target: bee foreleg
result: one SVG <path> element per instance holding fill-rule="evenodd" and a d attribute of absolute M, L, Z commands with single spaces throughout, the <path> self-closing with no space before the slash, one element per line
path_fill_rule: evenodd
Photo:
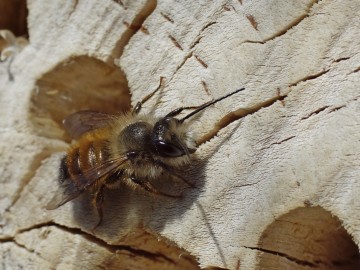
<path fill-rule="evenodd" d="M 130 179 L 132 183 L 137 184 L 135 185 L 146 191 L 157 195 L 160 195 L 168 197 L 177 198 L 181 198 L 182 196 L 182 194 L 176 195 L 174 195 L 162 192 L 156 189 L 149 181 L 145 180 L 141 180 L 135 177 L 136 176 L 132 176 L 128 179 Z"/>
<path fill-rule="evenodd" d="M 93 201 L 93 205 L 95 206 L 98 213 L 99 219 L 98 223 L 96 224 L 92 230 L 94 231 L 97 227 L 101 225 L 103 218 L 103 214 L 102 207 L 104 200 L 104 185 L 103 185 L 99 187 L 99 188 L 94 195 Z"/>
<path fill-rule="evenodd" d="M 179 174 L 173 169 L 162 162 L 161 161 L 157 161 L 157 164 L 164 170 L 169 174 L 181 180 L 189 186 L 193 188 L 194 188 L 197 186 L 195 185 Z"/>

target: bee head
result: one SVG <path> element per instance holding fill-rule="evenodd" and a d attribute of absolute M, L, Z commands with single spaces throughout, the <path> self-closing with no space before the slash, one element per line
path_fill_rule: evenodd
<path fill-rule="evenodd" d="M 189 148 L 184 141 L 184 134 L 181 134 L 182 121 L 172 117 L 164 117 L 155 123 L 152 133 L 152 137 L 153 151 L 158 155 L 164 157 L 178 157 L 194 153 L 197 149 Z"/>

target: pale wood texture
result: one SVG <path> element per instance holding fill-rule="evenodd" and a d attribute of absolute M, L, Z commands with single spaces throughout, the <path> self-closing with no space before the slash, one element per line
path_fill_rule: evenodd
<path fill-rule="evenodd" d="M 15 56 L 11 69 L 15 80 L 9 81 L 6 63 L 0 64 L 0 179 L 1 183 L 0 198 L 0 269 L 147 269 L 196 269 L 209 266 L 233 269 L 359 269 L 360 217 L 360 1 L 246 1 L 108 1 L 54 1 L 28 0 L 28 30 L 30 44 Z M 241 87 L 246 90 L 210 108 L 191 122 L 200 144 L 194 162 L 184 174 L 197 186 L 193 189 L 171 182 L 165 184 L 169 189 L 184 190 L 185 197 L 180 200 L 157 198 L 125 188 L 106 192 L 104 224 L 92 233 L 97 217 L 86 195 L 54 211 L 46 211 L 45 207 L 57 186 L 57 172 L 60 159 L 70 141 L 59 123 L 66 115 L 81 109 L 92 109 L 115 113 L 128 108 L 142 97 L 157 87 L 161 76 L 165 77 L 165 85 L 161 93 L 147 103 L 143 112 L 161 115 L 181 105 L 197 105 Z M 222 127 L 218 135 L 211 131 L 216 123 Z"/>

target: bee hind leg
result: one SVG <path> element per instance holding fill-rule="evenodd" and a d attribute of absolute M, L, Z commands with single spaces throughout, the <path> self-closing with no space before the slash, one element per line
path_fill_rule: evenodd
<path fill-rule="evenodd" d="M 132 176 L 128 179 L 137 186 L 146 191 L 154 194 L 168 197 L 175 198 L 181 198 L 182 196 L 182 194 L 176 195 L 169 194 L 164 192 L 162 192 L 156 189 L 150 182 L 146 180 L 142 180 L 135 177 L 136 176 Z"/>
<path fill-rule="evenodd" d="M 92 228 L 92 232 L 94 232 L 96 228 L 100 226 L 103 220 L 103 214 L 102 207 L 104 200 L 104 190 L 105 186 L 103 184 L 96 192 L 93 199 L 93 205 L 95 206 L 98 213 L 99 220 L 97 224 Z"/>
<path fill-rule="evenodd" d="M 196 185 L 190 182 L 184 177 L 182 176 L 171 167 L 170 167 L 164 163 L 160 161 L 157 161 L 157 164 L 166 172 L 172 176 L 173 176 L 179 179 L 185 183 L 190 187 L 192 188 L 196 188 Z"/>
<path fill-rule="evenodd" d="M 107 188 L 114 188 L 119 180 L 121 175 L 123 174 L 123 171 L 121 171 L 108 177 L 105 181 L 96 192 L 94 195 L 93 201 L 93 205 L 94 205 L 98 213 L 99 220 L 97 224 L 93 227 L 92 231 L 93 233 L 95 229 L 100 226 L 103 220 L 103 212 L 102 207 L 104 200 L 104 189 Z"/>

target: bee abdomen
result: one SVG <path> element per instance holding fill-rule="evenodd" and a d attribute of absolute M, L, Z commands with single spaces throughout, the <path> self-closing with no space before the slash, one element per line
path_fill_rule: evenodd
<path fill-rule="evenodd" d="M 74 148 L 69 151 L 67 156 L 66 157 L 66 163 L 67 175 L 68 175 L 70 179 L 82 174 L 82 169 L 83 165 L 81 164 L 80 157 L 80 153 L 79 148 Z"/>
<path fill-rule="evenodd" d="M 61 159 L 59 171 L 59 182 L 62 183 L 67 179 L 70 177 L 69 170 L 68 172 L 67 159 L 67 155 Z"/>
<path fill-rule="evenodd" d="M 66 179 L 78 180 L 79 179 L 86 174 L 87 171 L 99 165 L 103 162 L 109 158 L 107 147 L 105 147 L 106 141 L 92 141 L 80 142 L 77 147 L 71 148 L 66 157 L 63 158 L 60 165 L 60 181 L 64 181 Z"/>

